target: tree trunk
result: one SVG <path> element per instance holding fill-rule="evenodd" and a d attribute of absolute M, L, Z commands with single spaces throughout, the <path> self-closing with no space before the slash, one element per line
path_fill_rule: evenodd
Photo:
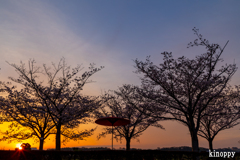
<path fill-rule="evenodd" d="M 197 152 L 199 152 L 199 144 L 198 140 L 197 133 L 196 131 L 192 131 L 191 135 L 192 145 L 192 151 Z"/>
<path fill-rule="evenodd" d="M 56 150 L 60 150 L 61 148 L 61 125 L 60 122 L 57 126 L 56 140 Z"/>
<path fill-rule="evenodd" d="M 211 138 L 208 139 L 209 144 L 209 148 L 212 152 L 213 150 L 213 139 Z"/>
<path fill-rule="evenodd" d="M 193 152 L 199 152 L 199 144 L 197 134 L 198 131 L 195 127 L 195 125 L 193 117 L 191 118 L 189 118 L 189 124 L 188 128 L 191 135 L 192 149 Z"/>
<path fill-rule="evenodd" d="M 43 149 L 44 138 L 41 137 L 40 139 L 39 150 L 42 151 Z"/>
<path fill-rule="evenodd" d="M 199 144 L 197 135 L 197 131 L 194 129 L 190 130 L 190 128 L 189 128 L 191 135 L 192 147 L 192 151 L 195 152 L 199 152 Z M 192 160 L 200 160 L 200 157 L 199 156 L 194 154 L 192 158 L 194 159 Z"/>
<path fill-rule="evenodd" d="M 130 149 L 130 144 L 131 138 L 127 137 L 126 140 L 126 151 L 129 151 Z"/>

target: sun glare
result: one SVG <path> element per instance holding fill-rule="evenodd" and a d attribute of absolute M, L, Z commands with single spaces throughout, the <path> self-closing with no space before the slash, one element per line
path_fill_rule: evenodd
<path fill-rule="evenodd" d="M 22 150 L 21 144 L 19 143 L 15 146 L 20 150 Z"/>

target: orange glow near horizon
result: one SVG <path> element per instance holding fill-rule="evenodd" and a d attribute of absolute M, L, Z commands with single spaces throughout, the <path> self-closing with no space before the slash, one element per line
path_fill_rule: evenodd
<path fill-rule="evenodd" d="M 175 122 L 167 121 L 169 122 L 162 122 L 162 125 L 166 128 L 163 130 L 153 127 L 151 127 L 144 132 L 139 138 L 140 142 L 136 140 L 131 140 L 131 148 L 154 149 L 165 147 L 191 146 L 191 142 L 189 133 L 187 127 Z M 80 131 L 82 130 L 89 129 L 97 127 L 97 128 L 93 135 L 83 140 L 74 141 L 70 141 L 65 144 L 61 143 L 61 148 L 82 147 L 111 147 L 111 135 L 108 135 L 104 138 L 97 140 L 98 133 L 101 133 L 104 126 L 97 125 L 93 123 L 88 123 L 90 124 L 85 124 L 75 129 Z M 240 139 L 239 134 L 238 136 L 239 131 L 238 127 L 234 127 L 236 128 L 224 131 L 217 136 L 214 142 L 214 148 L 234 147 L 235 146 L 239 148 L 238 140 Z M 31 148 L 39 148 L 39 142 L 30 139 L 19 142 L 15 142 L 9 143 L 5 141 L 0 142 L 0 150 L 14 150 L 17 146 L 17 148 L 22 149 L 20 147 L 22 143 L 29 143 L 31 146 Z M 44 150 L 51 149 L 55 149 L 55 135 L 51 135 L 44 141 Z M 120 147 L 125 148 L 126 143 L 124 138 L 121 143 L 114 140 L 113 144 L 116 149 Z M 200 142 L 199 146 L 207 148 L 208 144 L 206 140 L 199 137 L 199 142 Z M 2 128 L 1 127 L 2 131 L 8 128 Z M 2 127 L 7 125 L 1 124 Z M 227 136 L 231 134 L 231 137 Z M 235 137 L 232 136 L 235 135 Z"/>
<path fill-rule="evenodd" d="M 20 150 L 22 150 L 21 143 L 19 143 L 15 146 Z"/>

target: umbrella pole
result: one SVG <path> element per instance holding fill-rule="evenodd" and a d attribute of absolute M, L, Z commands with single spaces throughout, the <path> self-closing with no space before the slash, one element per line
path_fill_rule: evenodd
<path fill-rule="evenodd" d="M 113 124 L 112 126 L 112 151 L 113 149 Z"/>

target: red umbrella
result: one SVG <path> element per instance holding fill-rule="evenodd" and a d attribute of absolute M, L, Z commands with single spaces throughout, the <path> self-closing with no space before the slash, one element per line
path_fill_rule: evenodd
<path fill-rule="evenodd" d="M 95 121 L 95 123 L 106 126 L 112 126 L 112 150 L 113 148 L 113 126 L 122 126 L 126 125 L 130 123 L 130 120 L 118 117 L 103 117 L 105 118 L 101 118 Z"/>

